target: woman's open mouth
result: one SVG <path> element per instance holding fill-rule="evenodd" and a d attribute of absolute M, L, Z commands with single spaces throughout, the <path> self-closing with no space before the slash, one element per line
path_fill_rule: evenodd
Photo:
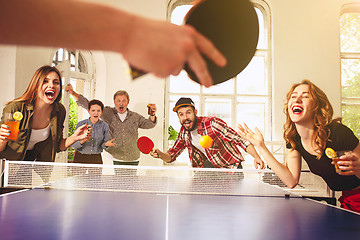
<path fill-rule="evenodd" d="M 50 100 L 53 100 L 55 97 L 55 91 L 53 90 L 47 90 L 45 93 L 46 97 Z"/>
<path fill-rule="evenodd" d="M 301 114 L 303 112 L 303 108 L 299 106 L 293 106 L 292 109 L 293 113 L 296 114 Z"/>

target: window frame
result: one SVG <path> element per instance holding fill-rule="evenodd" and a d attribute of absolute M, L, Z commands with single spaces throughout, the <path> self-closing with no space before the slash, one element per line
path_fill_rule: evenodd
<path fill-rule="evenodd" d="M 72 79 L 80 80 L 88 83 L 89 87 L 87 92 L 81 93 L 88 98 L 91 99 L 94 97 L 95 93 L 96 82 L 95 75 L 95 64 L 93 56 L 91 52 L 89 51 L 72 50 L 63 48 L 63 50 L 74 54 L 75 59 L 74 60 L 76 65 L 72 65 L 70 59 L 59 61 L 56 59 L 54 62 L 54 57 L 61 48 L 60 48 L 53 51 L 49 61 L 51 66 L 58 68 L 62 75 L 63 91 L 62 102 L 66 110 L 66 117 L 64 122 L 63 137 L 66 138 L 68 137 L 69 127 L 69 109 L 70 99 L 71 95 L 64 92 L 65 85 L 71 82 L 69 81 Z M 68 150 L 63 152 L 58 153 L 56 157 L 58 162 L 67 162 Z M 83 59 L 84 63 L 87 73 L 81 72 L 79 70 L 79 56 Z M 78 115 L 78 121 L 84 119 L 82 112 L 83 109 L 81 108 Z M 75 71 L 71 70 L 75 67 Z M 85 110 L 85 116 L 87 113 Z"/>
<path fill-rule="evenodd" d="M 341 70 L 340 78 L 340 83 L 341 87 L 340 91 L 341 101 L 341 116 L 343 120 L 347 120 L 343 116 L 344 107 L 347 106 L 360 106 L 360 95 L 356 97 L 343 97 L 342 89 L 344 87 L 342 83 L 343 83 L 342 75 L 343 73 L 342 60 L 360 60 L 360 51 L 358 52 L 343 52 L 341 48 L 341 44 L 340 33 L 341 32 L 340 25 L 340 21 L 339 22 L 339 38 L 340 60 L 340 72 Z M 340 19 L 343 14 L 350 13 L 356 13 L 360 15 L 360 3 L 350 3 L 342 6 L 339 17 L 339 21 Z M 353 131 L 356 129 L 352 129 Z"/>

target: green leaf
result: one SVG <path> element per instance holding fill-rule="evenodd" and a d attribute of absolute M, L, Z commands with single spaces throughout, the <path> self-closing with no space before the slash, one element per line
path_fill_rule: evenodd
<path fill-rule="evenodd" d="M 168 129 L 168 131 L 169 135 L 168 140 L 174 140 L 174 141 L 176 140 L 178 136 L 178 132 L 170 125 Z"/>

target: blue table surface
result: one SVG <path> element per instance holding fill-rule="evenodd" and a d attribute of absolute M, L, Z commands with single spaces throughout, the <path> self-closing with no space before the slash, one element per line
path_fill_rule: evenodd
<path fill-rule="evenodd" d="M 52 190 L 35 189 L 16 193 L 0 196 L 0 240 L 17 239 L 143 239 L 149 240 L 206 239 L 353 239 L 360 239 L 360 215 L 331 206 L 301 198 L 207 195 L 136 193 L 101 191 Z"/>

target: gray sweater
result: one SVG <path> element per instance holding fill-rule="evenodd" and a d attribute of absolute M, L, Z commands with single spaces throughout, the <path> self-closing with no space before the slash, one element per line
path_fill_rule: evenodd
<path fill-rule="evenodd" d="M 127 115 L 124 121 L 121 121 L 114 107 L 106 106 L 101 117 L 104 122 L 108 123 L 110 131 L 110 139 L 115 138 L 116 145 L 109 148 L 105 150 L 113 156 L 113 157 L 122 161 L 136 161 L 140 156 L 140 152 L 137 146 L 138 132 L 138 128 L 144 129 L 148 129 L 152 128 L 156 126 L 157 121 L 152 122 L 150 118 L 146 118 L 139 114 L 128 109 L 127 110 Z M 79 95 L 79 98 L 77 102 L 78 105 L 88 110 L 88 105 L 89 101 L 83 95 Z"/>

